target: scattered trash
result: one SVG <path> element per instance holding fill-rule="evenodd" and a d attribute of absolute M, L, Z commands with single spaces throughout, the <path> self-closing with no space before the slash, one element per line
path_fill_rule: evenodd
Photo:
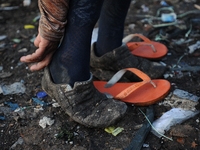
<path fill-rule="evenodd" d="M 149 144 L 145 144 L 145 142 L 142 147 L 147 148 L 149 148 Z"/>
<path fill-rule="evenodd" d="M 8 37 L 5 35 L 0 35 L 0 41 L 6 39 Z"/>
<path fill-rule="evenodd" d="M 5 117 L 4 116 L 0 116 L 0 120 L 5 120 Z"/>
<path fill-rule="evenodd" d="M 18 9 L 20 7 L 18 6 L 11 6 L 9 7 L 0 7 L 0 10 L 11 10 Z"/>
<path fill-rule="evenodd" d="M 1 106 L 0 109 L 1 116 L 3 113 L 3 116 L 9 116 L 12 111 L 9 107 L 5 107 Z"/>
<path fill-rule="evenodd" d="M 189 46 L 188 45 L 189 51 L 190 54 L 194 52 L 195 50 L 200 49 L 200 41 L 197 41 L 196 43 Z"/>
<path fill-rule="evenodd" d="M 57 103 L 53 103 L 52 105 L 55 109 L 56 108 L 61 106 Z"/>
<path fill-rule="evenodd" d="M 29 40 L 31 41 L 29 42 L 33 43 L 34 43 L 34 42 L 36 38 L 35 36 Z"/>
<path fill-rule="evenodd" d="M 114 136 L 116 136 L 124 130 L 124 128 L 118 127 L 117 128 L 113 127 L 109 127 L 105 128 L 105 131 L 108 133 L 110 133 Z"/>
<path fill-rule="evenodd" d="M 16 82 L 10 85 L 0 85 L 0 94 L 7 95 L 11 94 L 15 94 L 24 93 L 26 89 L 23 83 L 19 82 Z"/>
<path fill-rule="evenodd" d="M 46 102 L 40 100 L 40 99 L 32 97 L 32 99 L 35 103 L 40 105 L 43 106 L 47 106 L 48 104 L 49 103 L 44 103 Z"/>
<path fill-rule="evenodd" d="M 19 105 L 16 103 L 8 102 L 4 102 L 5 104 L 9 106 L 12 111 L 17 110 L 15 109 L 19 108 Z"/>
<path fill-rule="evenodd" d="M 35 22 L 39 20 L 40 19 L 40 15 L 36 16 L 33 20 L 33 22 Z"/>
<path fill-rule="evenodd" d="M 52 119 L 47 117 L 43 117 L 39 122 L 39 124 L 42 128 L 46 128 L 47 124 L 48 125 L 50 126 L 54 124 L 54 120 L 52 120 Z"/>
<path fill-rule="evenodd" d="M 21 145 L 24 141 L 22 137 L 18 137 L 20 138 L 11 146 L 9 150 L 15 149 L 18 144 Z"/>
<path fill-rule="evenodd" d="M 177 17 L 175 13 L 171 13 L 167 14 L 166 13 L 162 13 L 161 16 L 161 20 L 164 22 L 175 22 Z"/>
<path fill-rule="evenodd" d="M 27 29 L 34 29 L 36 27 L 33 25 L 24 25 L 24 28 Z"/>
<path fill-rule="evenodd" d="M 0 43 L 0 48 L 4 48 L 6 44 L 4 43 Z"/>
<path fill-rule="evenodd" d="M 16 43 L 20 43 L 21 41 L 21 39 L 20 39 L 14 38 L 16 39 L 11 40 Z"/>
<path fill-rule="evenodd" d="M 12 73 L 8 72 L 3 72 L 1 73 L 0 74 L 0 78 L 6 78 L 12 76 Z"/>
<path fill-rule="evenodd" d="M 183 71 L 196 72 L 200 71 L 200 66 L 192 66 L 186 65 L 184 66 L 180 67 L 182 66 L 178 67 L 171 67 L 170 70 L 173 71 Z"/>
<path fill-rule="evenodd" d="M 14 111 L 15 113 L 13 115 L 13 119 L 14 117 L 15 121 L 18 121 L 19 118 L 24 119 L 26 118 L 25 113 L 23 110 L 24 109 L 18 108 Z"/>
<path fill-rule="evenodd" d="M 149 10 L 149 8 L 147 6 L 143 5 L 141 7 L 143 12 L 148 12 Z"/>
<path fill-rule="evenodd" d="M 194 4 L 194 7 L 198 9 L 199 10 L 200 10 L 200 6 L 196 4 Z"/>
<path fill-rule="evenodd" d="M 34 108 L 34 112 L 37 113 L 40 111 L 41 111 L 45 110 L 41 107 L 39 108 Z"/>
<path fill-rule="evenodd" d="M 43 98 L 47 96 L 47 93 L 43 91 L 39 92 L 36 94 L 38 98 Z"/>
<path fill-rule="evenodd" d="M 166 105 L 171 106 L 172 108 L 172 109 L 166 112 L 158 119 L 154 121 L 152 125 L 153 125 L 154 128 L 151 130 L 153 134 L 159 137 L 161 137 L 161 135 L 157 133 L 159 133 L 163 134 L 170 129 L 171 126 L 182 123 L 184 121 L 192 117 L 193 117 L 199 113 L 199 111 L 195 109 L 195 106 L 196 104 L 197 106 L 199 97 L 185 91 L 179 89 L 175 89 L 174 92 L 167 97 L 163 104 Z"/>
<path fill-rule="evenodd" d="M 27 48 L 23 48 L 17 51 L 21 53 L 22 52 L 27 52 L 29 50 Z"/>
<path fill-rule="evenodd" d="M 161 6 L 170 6 L 163 0 L 160 2 Z"/>
<path fill-rule="evenodd" d="M 6 7 L 10 6 L 10 3 L 2 3 L 0 6 L 1 7 Z"/>
<path fill-rule="evenodd" d="M 31 0 L 23 0 L 23 6 L 29 6 L 31 4 Z"/>

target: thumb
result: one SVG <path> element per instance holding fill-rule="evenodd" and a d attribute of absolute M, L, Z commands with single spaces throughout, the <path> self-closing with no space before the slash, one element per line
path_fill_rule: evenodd
<path fill-rule="evenodd" d="M 39 44 L 41 40 L 40 34 L 39 36 L 39 33 L 34 41 L 34 45 L 37 47 L 39 47 Z"/>

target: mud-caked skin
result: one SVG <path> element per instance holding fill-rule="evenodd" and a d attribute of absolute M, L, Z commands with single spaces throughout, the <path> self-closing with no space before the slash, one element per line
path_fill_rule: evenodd
<path fill-rule="evenodd" d="M 109 80 L 112 75 L 113 75 L 118 71 L 125 68 L 136 68 L 142 71 L 148 75 L 151 79 L 161 78 L 166 70 L 166 67 L 162 65 L 159 63 L 150 61 L 146 59 L 139 57 L 133 55 L 125 44 L 117 48 L 112 51 L 107 53 L 100 57 L 97 57 L 95 53 L 95 42 L 92 46 L 91 52 L 91 56 L 90 61 L 91 71 L 94 75 L 94 76 L 100 80 Z M 131 76 L 130 74 L 125 75 L 125 77 L 130 80 L 128 81 L 133 81 L 136 79 L 135 76 Z M 103 74 L 100 73 L 103 72 L 103 71 L 111 73 L 113 72 L 113 74 L 109 76 L 108 75 L 109 78 L 108 78 Z"/>
<path fill-rule="evenodd" d="M 92 75 L 91 77 L 88 81 L 78 82 L 75 83 L 73 88 L 71 88 L 71 86 L 67 84 L 54 84 L 51 79 L 50 73 L 47 66 L 44 71 L 44 75 L 42 79 L 42 86 L 43 90 L 47 92 L 49 96 L 56 100 L 61 106 L 62 109 L 75 121 L 79 123 L 88 127 L 100 127 L 98 128 L 106 127 L 114 123 L 124 116 L 125 113 L 127 108 L 127 105 L 123 102 L 116 100 L 107 98 L 103 93 L 101 93 L 97 90 L 95 88 L 92 81 Z"/>

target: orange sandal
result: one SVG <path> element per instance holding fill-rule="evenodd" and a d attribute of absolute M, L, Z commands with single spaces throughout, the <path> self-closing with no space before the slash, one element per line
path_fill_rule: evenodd
<path fill-rule="evenodd" d="M 127 68 L 119 71 L 107 82 L 103 81 L 95 81 L 93 82 L 95 87 L 101 92 L 110 95 L 114 98 L 120 100 L 124 102 L 131 103 L 135 105 L 141 106 L 145 106 L 153 104 L 161 100 L 167 95 L 169 91 L 171 86 L 169 81 L 162 79 L 157 79 L 151 80 L 149 76 L 146 75 L 146 74 L 139 70 L 134 68 Z M 144 81 L 139 82 L 125 83 L 117 83 L 117 82 L 123 75 L 127 70 L 132 72 L 142 79 Z"/>
<path fill-rule="evenodd" d="M 159 59 L 163 57 L 167 54 L 168 49 L 167 48 L 164 44 L 157 42 L 152 41 L 146 37 L 140 34 L 130 34 L 123 39 L 123 43 L 127 43 L 126 44 L 133 55 L 145 58 L 152 59 Z M 130 42 L 134 37 L 138 37 L 142 39 L 144 41 L 142 42 Z"/>

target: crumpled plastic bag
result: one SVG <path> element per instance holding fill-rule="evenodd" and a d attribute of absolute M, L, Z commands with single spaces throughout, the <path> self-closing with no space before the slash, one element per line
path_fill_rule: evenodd
<path fill-rule="evenodd" d="M 162 116 L 153 122 L 152 125 L 155 128 L 152 128 L 151 132 L 155 135 L 160 138 L 161 136 L 159 133 L 163 134 L 170 129 L 171 126 L 182 123 L 183 122 L 190 118 L 194 117 L 196 115 L 200 112 L 199 110 L 196 110 L 195 106 L 196 104 L 197 106 L 199 97 L 190 93 L 189 93 L 186 91 L 178 89 L 175 89 L 172 94 L 167 97 L 166 100 L 161 104 L 166 105 L 168 105 L 167 104 L 173 108 L 166 112 L 165 112 Z"/>
<path fill-rule="evenodd" d="M 151 132 L 155 135 L 160 138 L 162 136 L 156 132 L 158 132 L 162 134 L 163 134 L 170 129 L 170 127 L 174 125 L 179 124 L 190 118 L 194 117 L 195 115 L 199 113 L 199 111 L 194 111 L 184 110 L 181 108 L 172 108 L 172 109 L 166 112 L 158 119 L 154 121 L 152 125 L 153 125 L 154 129 L 151 130 Z"/>

